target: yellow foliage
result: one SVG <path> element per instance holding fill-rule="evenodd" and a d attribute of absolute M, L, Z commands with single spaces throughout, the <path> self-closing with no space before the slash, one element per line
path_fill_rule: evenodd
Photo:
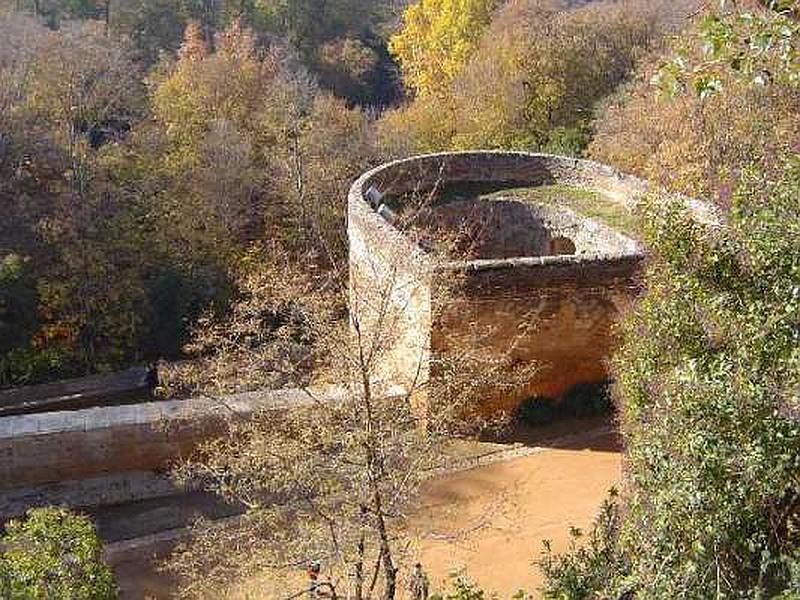
<path fill-rule="evenodd" d="M 390 51 L 397 56 L 402 66 L 405 82 L 421 96 L 433 94 L 444 91 L 458 74 L 474 51 L 484 29 L 489 22 L 496 0 L 420 0 L 406 9 L 401 30 L 391 38 L 389 45 Z"/>
<path fill-rule="evenodd" d="M 414 63 L 416 71 L 403 64 L 412 86 L 418 87 L 422 80 L 432 84 L 422 91 L 438 93 L 422 93 L 409 105 L 385 115 L 379 125 L 381 136 L 388 150 L 420 151 L 469 148 L 544 149 L 568 153 L 578 152 L 585 144 L 595 104 L 612 91 L 627 76 L 656 34 L 656 14 L 649 4 L 627 2 L 568 9 L 567 4 L 558 0 L 513 0 L 497 11 L 491 24 L 479 40 L 472 42 L 474 48 L 463 67 L 441 74 L 421 60 Z M 416 56 L 445 69 L 445 58 L 418 50 Z M 415 15 L 426 6 L 417 4 Z M 410 27 L 407 19 L 405 34 Z"/>
<path fill-rule="evenodd" d="M 242 29 L 238 22 L 234 22 L 220 37 L 218 51 L 210 55 L 199 40 L 192 24 L 187 29 L 187 37 L 177 62 L 171 72 L 154 87 L 152 102 L 154 114 L 164 128 L 173 148 L 171 162 L 175 170 L 195 164 L 210 128 L 214 122 L 223 120 L 232 123 L 242 132 L 253 132 L 262 128 L 266 112 L 276 105 L 270 100 L 281 85 L 274 62 L 257 57 L 249 32 Z"/>
<path fill-rule="evenodd" d="M 265 55 L 257 51 L 251 33 L 236 22 L 216 37 L 216 52 L 205 52 L 190 28 L 178 62 L 154 85 L 152 105 L 157 127 L 165 133 L 167 148 L 161 159 L 161 166 L 176 188 L 162 199 L 161 208 L 171 222 L 182 224 L 169 232 L 190 245 L 195 253 L 219 257 L 227 247 L 233 252 L 268 229 L 272 239 L 285 238 L 287 245 L 305 245 L 308 236 L 326 242 L 326 252 L 342 253 L 343 212 L 341 202 L 351 181 L 365 169 L 373 152 L 367 116 L 359 110 L 350 110 L 345 102 L 316 91 L 306 76 L 294 72 L 277 50 Z"/>
<path fill-rule="evenodd" d="M 455 109 L 448 97 L 420 97 L 410 105 L 387 111 L 377 123 L 378 144 L 389 157 L 400 157 L 422 152 L 432 152 L 450 148 L 455 134 Z"/>

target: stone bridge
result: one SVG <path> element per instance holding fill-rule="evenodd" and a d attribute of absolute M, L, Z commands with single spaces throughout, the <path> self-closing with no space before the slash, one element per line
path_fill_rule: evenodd
<path fill-rule="evenodd" d="M 526 153 L 470 152 L 430 155 L 389 163 L 364 174 L 353 186 L 348 197 L 348 233 L 350 242 L 351 314 L 358 314 L 365 333 L 385 321 L 386 303 L 374 302 L 377 289 L 397 316 L 381 353 L 379 370 L 388 385 L 407 386 L 429 377 L 444 354 L 454 347 L 493 352 L 511 352 L 514 361 L 539 365 L 537 374 L 514 394 L 488 394 L 486 407 L 511 407 L 525 396 L 558 396 L 577 383 L 601 381 L 608 376 L 605 362 L 615 345 L 614 324 L 623 308 L 635 298 L 643 255 L 638 243 L 601 222 L 557 204 L 528 201 L 509 188 L 549 188 L 561 193 L 573 189 L 595 192 L 628 211 L 647 190 L 647 184 L 604 166 L 581 160 Z M 286 410 L 309 401 L 302 390 L 278 390 L 215 399 L 201 398 L 0 417 L 0 519 L 19 514 L 30 506 L 48 504 L 98 508 L 187 496 L 165 476 L 171 464 L 189 456 L 199 443 L 224 432 L 226 414 L 244 418 L 258 410 Z M 457 195 L 474 185 L 494 187 L 502 196 Z M 146 526 L 152 529 L 175 527 L 180 519 L 160 517 Z M 444 238 L 454 242 L 443 255 L 436 246 Z M 452 279 L 458 282 L 455 295 L 442 293 Z"/>

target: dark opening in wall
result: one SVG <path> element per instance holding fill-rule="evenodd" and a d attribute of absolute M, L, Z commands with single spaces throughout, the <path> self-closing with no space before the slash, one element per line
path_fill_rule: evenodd
<path fill-rule="evenodd" d="M 574 242 L 569 238 L 562 236 L 555 236 L 550 241 L 550 255 L 572 255 L 576 253 L 576 247 Z"/>

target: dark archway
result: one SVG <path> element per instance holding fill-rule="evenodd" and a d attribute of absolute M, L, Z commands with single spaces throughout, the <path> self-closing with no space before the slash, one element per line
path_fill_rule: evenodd
<path fill-rule="evenodd" d="M 576 252 L 576 247 L 574 242 L 569 238 L 562 236 L 555 236 L 550 241 L 549 255 L 574 255 Z"/>

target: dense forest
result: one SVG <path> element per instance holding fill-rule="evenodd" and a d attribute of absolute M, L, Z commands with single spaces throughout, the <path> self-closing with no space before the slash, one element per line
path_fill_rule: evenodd
<path fill-rule="evenodd" d="M 4 217 L 0 226 L 0 385 L 28 383 L 112 369 L 144 360 L 181 357 L 196 320 L 207 311 L 222 316 L 235 299 L 253 253 L 272 254 L 277 243 L 296 260 L 321 261 L 327 251 L 342 256 L 342 200 L 350 180 L 378 158 L 369 112 L 400 96 L 398 72 L 382 40 L 382 29 L 391 20 L 393 7 L 376 2 L 323 3 L 329 10 L 320 15 L 316 3 L 271 3 L 258 9 L 250 3 L 145 2 L 136 3 L 36 2 L 2 14 L 0 48 L 1 189 Z"/>
<path fill-rule="evenodd" d="M 725 225 L 705 228 L 657 193 L 640 208 L 640 236 L 650 250 L 643 299 L 622 323 L 623 346 L 614 360 L 615 390 L 625 447 L 626 489 L 606 503 L 595 528 L 572 555 L 542 557 L 549 598 L 797 598 L 800 593 L 800 58 L 800 5 L 794 0 L 700 2 L 689 0 L 420 0 L 414 3 L 382 0 L 4 0 L 0 13 L 0 387 L 51 380 L 165 358 L 180 365 L 168 393 L 281 385 L 289 364 L 323 361 L 310 321 L 347 322 L 343 295 L 318 295 L 346 281 L 345 196 L 351 181 L 369 166 L 393 157 L 434 150 L 484 148 L 541 151 L 588 157 L 715 204 Z M 239 500 L 290 484 L 271 479 L 268 448 L 282 438 L 255 425 L 222 445 L 205 475 L 223 473 L 222 491 Z M 367 439 L 365 467 L 302 482 L 336 509 L 336 489 L 363 491 L 360 472 L 378 467 L 373 448 L 395 450 L 423 435 L 387 406 L 382 434 L 356 420 L 351 439 Z M 241 539 L 207 536 L 204 559 L 183 565 L 197 587 L 229 574 L 216 559 L 239 547 L 243 563 L 250 552 Z M 310 469 L 343 451 L 320 421 L 314 434 L 326 444 L 319 455 L 300 445 L 308 424 L 290 422 L 297 439 L 282 440 L 296 466 Z M 263 520 L 248 535 L 262 547 L 274 540 L 273 521 Z M 386 515 L 363 507 L 357 522 L 363 535 Z M 380 471 L 370 499 L 390 495 L 393 474 Z M 314 524 L 316 533 L 344 525 L 338 516 Z M 390 561 L 380 570 L 387 583 L 397 574 Z M 383 529 L 380 558 L 392 555 Z"/>
<path fill-rule="evenodd" d="M 386 158 L 432 149 L 481 147 L 543 150 L 574 154 L 588 153 L 660 179 L 647 165 L 630 164 L 633 158 L 614 156 L 613 124 L 621 109 L 609 109 L 607 118 L 595 121 L 601 104 L 684 23 L 693 3 L 658 2 L 592 3 L 554 0 L 502 3 L 487 0 L 411 4 L 374 0 L 232 2 L 168 0 L 134 2 L 37 0 L 9 2 L 2 12 L 0 51 L 3 221 L 0 228 L 0 386 L 32 383 L 118 368 L 132 363 L 203 356 L 214 350 L 192 338 L 200 320 L 223 321 L 251 292 L 245 282 L 260 262 L 314 265 L 329 275 L 346 250 L 343 239 L 344 198 L 348 183 L 368 166 Z M 643 124 L 631 124 L 643 140 L 652 137 Z M 255 327 L 271 339 L 269 322 Z M 675 186 L 706 191 L 681 180 Z"/>

